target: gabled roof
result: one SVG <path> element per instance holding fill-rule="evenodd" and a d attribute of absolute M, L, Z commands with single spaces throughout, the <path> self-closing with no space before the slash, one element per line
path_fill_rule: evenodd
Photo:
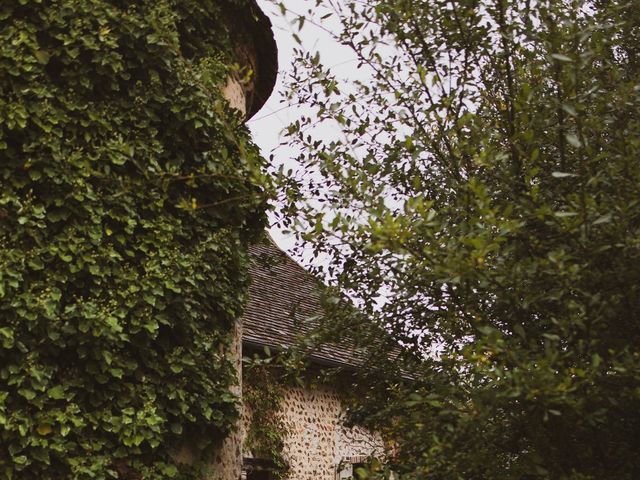
<path fill-rule="evenodd" d="M 321 304 L 321 283 L 268 239 L 263 243 L 251 246 L 252 265 L 250 271 L 252 281 L 249 291 L 249 299 L 243 318 L 243 345 L 250 347 L 285 349 L 295 346 L 299 339 L 311 334 L 323 312 Z M 363 356 L 354 348 L 333 344 L 325 344 L 309 353 L 308 359 L 313 362 L 325 365 L 355 367 L 362 365 Z"/>

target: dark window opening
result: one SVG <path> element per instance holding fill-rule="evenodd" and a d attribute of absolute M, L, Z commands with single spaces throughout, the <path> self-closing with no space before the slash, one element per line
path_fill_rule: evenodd
<path fill-rule="evenodd" d="M 365 478 L 364 477 L 359 475 L 358 470 L 358 469 L 362 468 L 366 468 L 364 463 L 354 463 L 352 464 L 353 472 L 353 479 L 356 480 L 362 480 Z"/>
<path fill-rule="evenodd" d="M 274 465 L 271 461 L 263 459 L 245 458 L 243 463 L 243 469 L 246 476 L 246 480 L 273 480 L 274 478 L 272 473 Z"/>
<path fill-rule="evenodd" d="M 253 470 L 247 472 L 247 480 L 272 480 L 271 472 L 267 470 Z"/>

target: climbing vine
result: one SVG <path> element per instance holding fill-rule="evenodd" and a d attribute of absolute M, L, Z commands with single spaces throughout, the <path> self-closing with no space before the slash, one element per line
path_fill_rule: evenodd
<path fill-rule="evenodd" d="M 250 418 L 245 444 L 245 448 L 257 458 L 269 460 L 273 464 L 272 474 L 276 480 L 283 480 L 289 478 L 289 463 L 283 454 L 284 446 L 284 440 L 289 432 L 281 415 L 281 405 L 283 398 L 283 388 L 285 384 L 279 373 L 280 369 L 272 364 L 273 357 L 269 356 L 263 359 L 256 357 L 252 359 L 245 359 L 245 363 L 243 383 L 243 400 L 249 412 Z"/>
<path fill-rule="evenodd" d="M 184 438 L 197 439 L 202 460 L 212 439 L 224 437 L 237 419 L 237 400 L 229 389 L 236 382 L 234 367 L 226 352 L 247 291 L 246 246 L 263 229 L 268 182 L 263 173 L 263 161 L 238 116 L 220 95 L 219 87 L 227 76 L 231 42 L 222 2 L 210 0 L 61 0 L 39 1 L 22 0 L 0 3 L 0 479 L 134 479 L 197 478 L 196 470 L 175 460 Z"/>

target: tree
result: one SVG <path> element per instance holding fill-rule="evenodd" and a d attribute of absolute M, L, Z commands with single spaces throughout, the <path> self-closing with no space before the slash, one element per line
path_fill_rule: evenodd
<path fill-rule="evenodd" d="M 331 340 L 347 335 L 371 351 L 374 367 L 353 407 L 354 419 L 379 429 L 396 442 L 394 462 L 411 479 L 631 479 L 640 477 L 640 317 L 640 119 L 640 6 L 625 1 L 381 0 L 371 2 L 318 0 L 312 12 L 288 12 L 300 27 L 313 23 L 330 31 L 357 56 L 362 77 L 347 82 L 332 73 L 318 53 L 298 48 L 289 89 L 292 99 L 312 109 L 287 128 L 288 139 L 299 148 L 298 171 L 280 172 L 283 224 L 324 261 L 316 268 L 360 311 L 335 306 L 323 328 Z M 370 321 L 384 327 L 394 339 L 390 346 L 371 333 Z M 402 356 L 387 362 L 392 346 L 402 345 Z M 326 139 L 324 124 L 339 131 L 335 139 Z M 325 27 L 338 19 L 341 29 Z"/>
<path fill-rule="evenodd" d="M 0 1 L 0 479 L 127 479 L 202 478 L 191 468 L 178 462 L 176 453 L 188 438 L 197 461 L 216 438 L 223 438 L 237 420 L 237 398 L 229 391 L 236 381 L 235 365 L 227 353 L 245 297 L 247 282 L 247 247 L 264 229 L 265 196 L 268 185 L 261 158 L 236 112 L 230 109 L 219 91 L 234 64 L 230 31 L 239 9 L 250 8 L 247 1 L 156 0 L 152 1 L 88 0 L 26 1 Z"/>

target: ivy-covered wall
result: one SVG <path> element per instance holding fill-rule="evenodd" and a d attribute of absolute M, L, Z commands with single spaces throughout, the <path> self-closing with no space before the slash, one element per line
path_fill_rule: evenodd
<path fill-rule="evenodd" d="M 134 479 L 197 478 L 196 469 L 174 460 L 186 437 L 196 449 L 195 458 L 205 459 L 212 439 L 224 437 L 237 418 L 236 397 L 230 393 L 236 375 L 228 351 L 235 323 L 243 307 L 247 283 L 246 246 L 263 228 L 267 183 L 257 149 L 253 146 L 237 112 L 229 108 L 219 91 L 232 61 L 230 22 L 225 22 L 222 2 L 210 0 L 19 0 L 0 2 L 0 479 Z"/>
<path fill-rule="evenodd" d="M 248 433 L 245 442 L 245 455 L 268 460 L 274 464 L 274 478 L 297 480 L 335 480 L 338 473 L 339 478 L 351 477 L 351 463 L 364 463 L 370 458 L 385 458 L 385 445 L 381 436 L 360 426 L 345 426 L 346 412 L 343 402 L 348 396 L 341 385 L 328 383 L 318 386 L 293 386 L 280 383 L 271 376 L 245 375 L 243 387 L 244 403 L 244 431 Z"/>

